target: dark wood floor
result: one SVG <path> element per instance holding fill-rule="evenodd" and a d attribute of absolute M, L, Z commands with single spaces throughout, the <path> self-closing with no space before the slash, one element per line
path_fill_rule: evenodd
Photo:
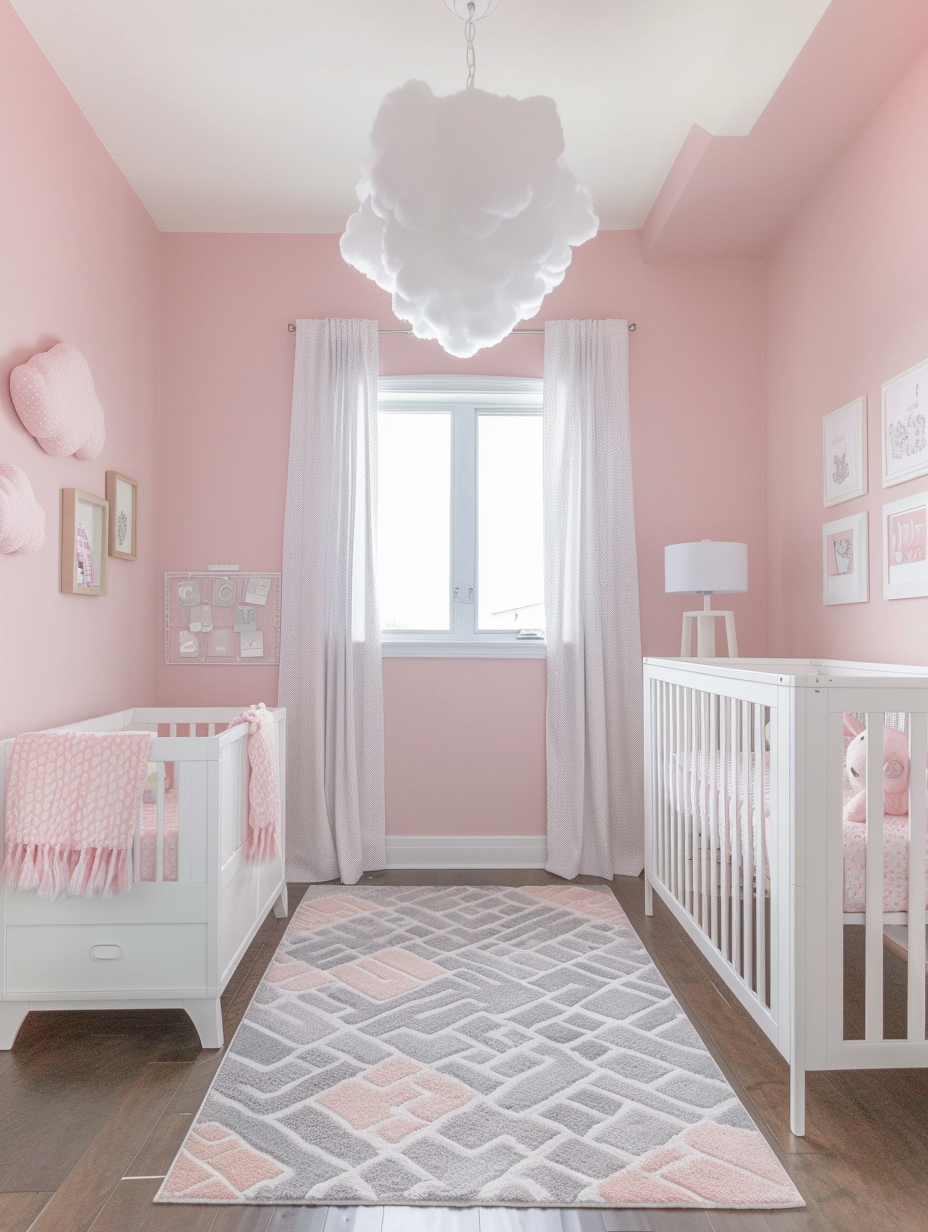
<path fill-rule="evenodd" d="M 805 1211 L 745 1212 L 419 1210 L 406 1208 L 217 1207 L 153 1206 L 151 1201 L 216 1071 L 222 1053 L 202 1050 L 186 1014 L 172 1011 L 30 1014 L 12 1052 L 0 1053 L 0 1232 L 338 1232 L 928 1232 L 928 1070 L 823 1073 L 809 1078 L 808 1137 L 796 1140 L 788 1131 L 787 1069 L 781 1058 L 713 974 L 659 902 L 653 919 L 644 918 L 642 879 L 617 878 L 612 887 L 668 982 L 808 1203 Z M 223 997 L 226 1038 L 230 1039 L 287 925 L 270 916 L 260 930 Z M 536 884 L 561 881 L 545 872 L 393 872 L 365 877 L 373 884 Z M 302 895 L 296 886 L 290 900 L 294 907 Z"/>

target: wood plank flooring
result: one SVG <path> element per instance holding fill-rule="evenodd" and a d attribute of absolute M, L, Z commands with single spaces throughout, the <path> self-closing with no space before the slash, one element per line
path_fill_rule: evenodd
<path fill-rule="evenodd" d="M 691 945 L 658 900 L 651 920 L 643 915 L 643 880 L 617 877 L 611 887 L 693 1023 L 805 1197 L 806 1210 L 761 1212 L 647 1211 L 539 1211 L 480 1209 L 153 1206 L 151 1200 L 214 1076 L 222 1053 L 201 1050 L 191 1023 L 180 1010 L 30 1014 L 11 1053 L 0 1053 L 0 1232 L 346 1232 L 928 1232 L 928 1070 L 839 1072 L 811 1076 L 808 1086 L 808 1137 L 795 1139 L 788 1130 L 788 1075 L 785 1063 Z M 268 917 L 222 998 L 226 1038 L 232 1036 L 287 924 Z M 550 873 L 522 870 L 413 870 L 366 875 L 369 884 L 560 884 Z M 300 902 L 302 887 L 292 887 L 292 907 Z"/>

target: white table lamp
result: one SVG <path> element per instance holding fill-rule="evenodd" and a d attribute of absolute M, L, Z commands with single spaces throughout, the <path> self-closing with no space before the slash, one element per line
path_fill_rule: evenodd
<path fill-rule="evenodd" d="M 697 658 L 716 657 L 715 634 L 715 620 L 722 617 L 725 621 L 729 657 L 738 657 L 733 611 L 711 610 L 710 597 L 713 593 L 744 593 L 748 590 L 747 545 L 743 543 L 703 540 L 698 542 L 674 544 L 665 547 L 665 593 L 704 594 L 704 610 L 684 613 L 681 647 L 681 657 L 689 657 L 691 653 L 692 628 L 695 621 L 697 637 Z"/>

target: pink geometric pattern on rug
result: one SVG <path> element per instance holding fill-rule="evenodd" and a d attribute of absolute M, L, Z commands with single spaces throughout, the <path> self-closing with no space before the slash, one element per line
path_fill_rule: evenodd
<path fill-rule="evenodd" d="M 348 895 L 334 894 L 330 898 L 310 902 L 304 901 L 298 909 L 288 927 L 288 932 L 304 932 L 316 929 L 331 927 L 336 921 L 347 919 L 358 914 L 376 910 L 376 906 Z"/>
<path fill-rule="evenodd" d="M 464 1106 L 476 1098 L 475 1094 L 459 1083 L 431 1070 L 397 1058 L 375 1068 L 361 1079 L 351 1080 L 318 1097 L 318 1102 L 335 1112 L 354 1129 L 361 1130 L 376 1126 L 380 1136 L 390 1142 L 395 1142 L 439 1118 Z"/>
<path fill-rule="evenodd" d="M 702 1201 L 721 1206 L 764 1207 L 789 1204 L 793 1187 L 760 1135 L 753 1131 L 723 1125 L 705 1124 L 683 1134 L 678 1142 L 655 1152 L 646 1159 L 601 1183 L 598 1190 L 609 1202 L 692 1206 Z"/>
<path fill-rule="evenodd" d="M 266 1155 L 252 1148 L 235 1133 L 216 1123 L 209 1122 L 193 1127 L 165 1183 L 165 1192 L 189 1200 L 238 1200 L 255 1186 L 282 1176 L 288 1170 Z"/>
<path fill-rule="evenodd" d="M 195 1124 L 155 1201 L 255 1204 L 558 1207 L 774 1208 L 803 1206 L 801 1197 L 670 991 L 611 894 L 585 886 L 553 885 L 541 887 L 312 887 L 301 904 L 217 1072 Z"/>
<path fill-rule="evenodd" d="M 299 992 L 319 987 L 331 981 L 330 975 L 294 958 L 278 953 L 272 960 L 264 979 L 290 991 Z"/>
<path fill-rule="evenodd" d="M 628 918 L 612 895 L 593 893 L 578 886 L 543 885 L 523 887 L 523 892 L 565 909 L 575 911 L 592 918 L 605 920 L 619 924 L 628 924 Z"/>
<path fill-rule="evenodd" d="M 376 1000 L 386 1000 L 410 991 L 433 979 L 447 975 L 444 969 L 403 950 L 386 950 L 355 963 L 342 965 L 333 969 L 330 974 L 351 987 Z"/>

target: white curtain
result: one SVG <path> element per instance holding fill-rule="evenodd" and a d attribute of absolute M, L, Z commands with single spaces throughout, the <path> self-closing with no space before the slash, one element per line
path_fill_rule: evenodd
<path fill-rule="evenodd" d="M 547 800 L 548 870 L 568 879 L 582 874 L 611 878 L 615 873 L 637 875 L 643 867 L 643 801 L 642 664 L 628 403 L 628 329 L 626 321 L 549 321 L 545 331 L 544 384 L 544 497 L 545 605 L 547 625 Z"/>
<path fill-rule="evenodd" d="M 356 320 L 298 320 L 296 327 L 296 349 L 284 536 L 279 704 L 287 707 L 287 878 L 315 882 L 337 879 L 353 885 L 365 871 L 385 867 L 383 703 L 380 629 L 375 579 L 378 339 L 376 322 Z"/>

